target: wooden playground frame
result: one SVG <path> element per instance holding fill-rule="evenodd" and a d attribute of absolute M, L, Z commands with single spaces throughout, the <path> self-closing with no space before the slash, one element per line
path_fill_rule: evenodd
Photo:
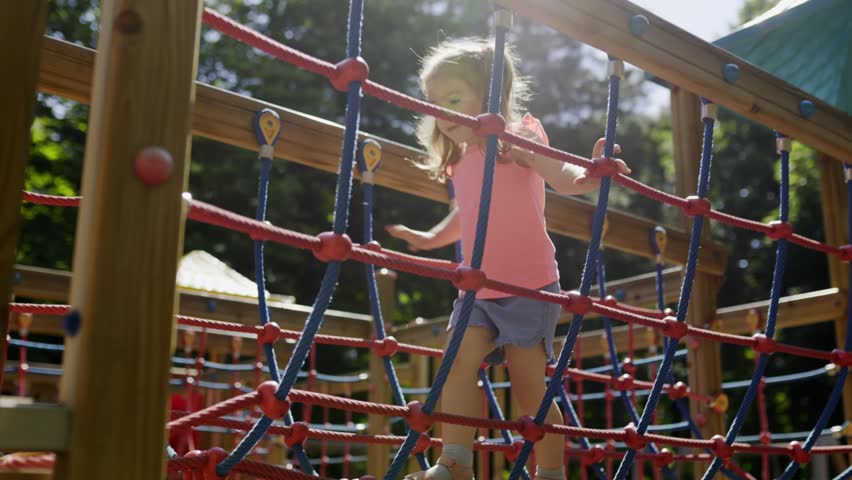
<path fill-rule="evenodd" d="M 0 20 L 0 61 L 16 74 L 0 78 L 0 103 L 9 107 L 0 122 L 0 206 L 0 294 L 10 299 L 18 228 L 20 194 L 29 153 L 29 132 L 36 90 L 91 104 L 82 195 L 93 200 L 81 205 L 68 302 L 81 313 L 81 331 L 67 339 L 59 406 L 0 409 L 0 420 L 13 414 L 24 421 L 43 422 L 47 414 L 67 438 L 36 431 L 57 450 L 56 478 L 107 479 L 121 469 L 127 479 L 147 479 L 163 475 L 167 388 L 175 336 L 176 295 L 174 281 L 178 256 L 182 249 L 184 210 L 180 195 L 186 188 L 190 134 L 195 134 L 251 150 L 257 149 L 250 121 L 261 107 L 275 108 L 285 125 L 275 156 L 331 172 L 338 168 L 342 126 L 195 82 L 201 8 L 199 0 L 103 0 L 99 52 L 43 36 L 48 0 L 15 3 Z M 497 0 L 500 4 L 647 70 L 671 84 L 678 196 L 693 194 L 700 146 L 698 94 L 818 149 L 827 243 L 847 244 L 843 179 L 837 160 L 852 161 L 852 118 L 732 55 L 623 0 Z M 716 289 L 727 264 L 722 248 L 705 238 L 688 322 L 707 326 L 720 317 L 723 331 L 742 332 L 746 312 L 758 305 L 716 309 Z M 829 261 L 832 289 L 785 299 L 778 326 L 834 321 L 838 338 L 844 336 L 848 265 L 831 255 Z M 377 138 L 383 145 L 384 161 L 376 176 L 376 184 L 446 203 L 447 191 L 404 160 L 417 152 L 405 146 Z M 590 226 L 571 219 L 590 218 L 594 206 L 581 200 L 548 195 L 547 222 L 552 232 L 588 241 Z M 648 247 L 634 240 L 645 237 L 656 223 L 622 213 L 610 212 L 606 246 L 642 256 L 654 256 Z M 174 173 L 165 184 L 151 188 L 136 180 L 131 161 L 139 150 L 152 144 L 168 149 L 174 161 Z M 706 342 L 689 353 L 689 385 L 699 393 L 711 393 L 721 385 L 719 345 Z M 665 261 L 672 264 L 683 264 L 689 235 L 685 229 L 666 226 L 669 238 Z M 630 18 L 641 14 L 650 20 L 651 29 L 640 37 L 629 32 Z M 581 345 L 584 355 L 600 354 L 598 334 L 586 334 Z M 724 81 L 721 68 L 730 62 L 739 65 L 741 74 L 735 85 Z M 118 352 L 139 359 L 104 371 L 100 368 Z M 419 344 L 416 325 L 394 332 L 401 341 Z M 721 416 L 708 415 L 705 432 L 720 433 L 726 429 Z M 816 113 L 805 121 L 796 109 L 803 98 L 816 104 Z M 852 388 L 848 382 L 844 391 L 844 418 L 852 419 Z M 159 73 L 160 89 L 141 81 L 151 68 Z M 413 382 L 427 382 L 422 362 L 412 366 Z M 9 329 L 7 305 L 0 302 L 0 332 Z M 379 456 L 369 472 L 376 474 L 387 465 Z M 378 387 L 375 400 L 387 402 L 391 396 Z M 371 374 L 381 375 L 378 362 L 371 363 Z M 153 52 L 172 51 L 168 59 Z M 129 281 L 124 270 L 138 273 Z M 348 328 L 359 323 L 341 320 Z M 371 430 L 382 427 L 371 420 Z M 105 201 L 120 196 L 123 202 Z"/>

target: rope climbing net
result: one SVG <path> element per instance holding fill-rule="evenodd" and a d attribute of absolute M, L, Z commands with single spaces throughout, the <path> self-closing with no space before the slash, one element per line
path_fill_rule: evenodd
<path fill-rule="evenodd" d="M 210 27 L 288 63 L 326 77 L 336 89 L 348 95 L 332 230 L 314 237 L 266 223 L 267 193 L 272 159 L 282 126 L 274 110 L 259 111 L 255 121 L 261 161 L 257 211 L 254 220 L 185 196 L 189 219 L 247 234 L 253 241 L 260 325 L 253 327 L 178 315 L 180 326 L 257 336 L 271 380 L 231 398 L 191 413 L 176 413 L 168 424 L 169 431 L 184 431 L 205 425 L 248 431 L 231 452 L 216 448 L 170 458 L 167 469 L 194 478 L 223 478 L 233 471 L 263 478 L 307 478 L 317 474 L 302 445 L 307 438 L 398 445 L 384 479 L 396 479 L 412 453 L 422 468 L 429 468 L 424 451 L 442 443 L 426 434 L 436 421 L 502 431 L 502 441 L 477 441 L 476 450 L 505 453 L 514 464 L 509 479 L 530 478 L 525 466 L 534 444 L 548 432 L 576 439 L 577 447 L 566 448 L 567 455 L 580 457 L 596 478 L 609 477 L 600 462 L 605 458 L 621 460 L 613 478 L 625 479 L 636 461 L 650 461 L 668 478 L 675 478 L 669 466 L 673 461 L 709 460 L 705 480 L 721 472 L 731 478 L 753 478 L 732 461 L 733 454 L 782 455 L 791 458 L 781 478 L 788 479 L 815 454 L 851 453 L 852 446 L 815 447 L 837 404 L 852 361 L 852 329 L 848 327 L 843 349 L 824 351 L 781 343 L 774 339 L 788 243 L 792 243 L 850 261 L 852 245 L 833 246 L 795 233 L 789 221 L 789 138 L 778 132 L 776 145 L 781 167 L 778 220 L 764 224 L 713 210 L 707 197 L 717 106 L 702 98 L 703 143 L 696 195 L 683 198 L 666 193 L 619 174 L 613 157 L 620 84 L 624 69 L 621 60 L 610 57 L 607 118 L 603 156 L 591 160 L 525 139 L 508 131 L 500 113 L 500 95 L 489 95 L 488 112 L 473 118 L 416 99 L 369 80 L 369 68 L 361 56 L 362 0 L 351 0 L 348 21 L 347 58 L 334 65 L 281 44 L 206 8 L 202 20 Z M 401 107 L 466 126 L 486 139 L 486 160 L 475 243 L 469 265 L 405 254 L 382 248 L 372 237 L 372 182 L 381 158 L 381 146 L 374 141 L 357 142 L 362 92 Z M 528 289 L 490 279 L 481 271 L 498 140 L 587 169 L 600 183 L 591 236 L 578 290 L 559 294 Z M 493 419 L 473 418 L 436 411 L 436 405 L 466 330 L 476 292 L 482 287 L 560 305 L 573 315 L 558 358 L 547 368 L 548 386 L 536 415 L 512 420 L 504 419 L 487 374 L 481 369 L 479 375 Z M 650 310 L 627 305 L 606 294 L 601 247 L 610 188 L 613 182 L 652 199 L 678 208 L 694 220 L 677 308 L 665 311 L 660 284 L 662 262 L 658 257 L 658 309 Z M 705 218 L 764 234 L 776 242 L 776 261 L 764 331 L 751 336 L 735 335 L 689 325 L 685 321 L 698 262 L 698 252 Z M 768 358 L 777 352 L 833 363 L 837 368 L 835 385 L 817 422 L 803 441 L 777 446 L 736 441 L 754 399 L 761 401 Z M 727 433 L 705 440 L 690 413 L 685 398 L 708 403 L 718 400 L 695 392 L 674 378 L 672 368 L 680 341 L 687 337 L 752 348 L 757 356 L 752 379 L 732 387 L 747 390 Z M 444 351 L 399 343 L 385 332 L 375 278 L 375 266 L 446 281 L 469 294 L 462 301 L 459 320 Z M 382 358 L 395 405 L 385 405 L 293 388 L 315 343 L 369 348 Z M 267 241 L 307 250 L 327 265 L 313 307 L 301 332 L 284 330 L 271 320 L 265 294 L 264 247 Z M 364 262 L 376 333 L 374 341 L 318 334 L 338 280 L 342 261 Z M 401 436 L 332 431 L 293 421 L 292 403 L 403 418 L 409 433 Z M 585 398 L 581 391 L 571 394 L 566 388 L 566 379 L 597 381 L 619 393 L 631 422 L 625 428 L 584 428 L 572 402 Z M 656 363 L 652 383 L 632 378 L 639 361 L 620 365 L 610 319 L 650 328 L 664 337 L 662 354 L 640 363 Z M 407 402 L 391 359 L 398 351 L 442 359 L 424 401 Z M 568 367 L 586 314 L 603 316 L 611 364 L 596 371 Z M 281 434 L 297 459 L 301 472 L 245 459 L 266 433 Z M 365 219 L 362 243 L 355 243 L 346 235 L 354 163 L 358 162 L 364 187 Z M 672 399 L 694 439 L 653 433 L 654 412 L 663 393 Z M 495 12 L 495 49 L 490 92 L 501 92 L 505 39 L 512 20 L 508 11 Z M 75 313 L 66 306 L 14 303 L 11 312 L 65 315 L 67 325 Z M 24 201 L 60 206 L 78 206 L 81 199 L 24 192 Z M 273 344 L 280 339 L 295 341 L 291 357 L 280 371 Z M 546 411 L 555 398 L 561 402 L 568 425 L 545 424 Z M 253 423 L 226 416 L 244 408 L 258 408 L 263 414 Z M 676 455 L 660 446 L 693 448 L 701 453 Z M 653 248 L 659 254 L 665 231 L 652 232 Z M 605 448 L 589 440 L 622 442 L 624 449 Z M 594 277 L 598 277 L 600 298 L 590 297 Z M 33 456 L 29 465 L 43 465 L 47 459 Z M 640 394 L 647 396 L 640 412 L 636 398 Z M 27 456 L 13 460 L 27 466 Z M 18 340 L 19 347 L 37 347 Z M 851 469 L 836 478 L 850 478 Z M 762 430 L 767 430 L 762 407 Z M 852 186 L 846 185 L 852 205 Z"/>

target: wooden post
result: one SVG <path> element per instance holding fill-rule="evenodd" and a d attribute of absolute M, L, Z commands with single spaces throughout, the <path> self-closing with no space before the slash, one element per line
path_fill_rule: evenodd
<path fill-rule="evenodd" d="M 673 87 L 671 93 L 672 123 L 677 196 L 695 195 L 701 155 L 702 135 L 702 124 L 699 99 L 694 95 L 678 87 Z M 697 349 L 688 348 L 688 385 L 696 392 L 707 395 L 713 395 L 721 389 L 722 380 L 720 346 L 717 342 L 701 340 Z M 689 324 L 704 327 L 712 325 L 715 316 L 717 304 L 716 299 L 721 280 L 719 276 L 697 271 L 695 277 L 686 320 Z M 725 433 L 725 424 L 723 415 L 717 414 L 706 406 L 690 401 L 690 409 L 693 417 L 703 416 L 708 421 L 700 428 L 705 438 Z M 697 463 L 693 477 L 700 479 L 707 467 L 707 463 Z M 706 218 L 702 232 L 702 239 L 710 237 L 709 223 Z M 692 219 L 684 216 L 684 227 L 692 225 Z"/>
<path fill-rule="evenodd" d="M 826 242 L 832 245 L 843 245 L 849 243 L 847 214 L 848 210 L 845 178 L 842 164 L 823 154 L 819 154 L 817 161 L 819 167 L 821 200 Z M 827 255 L 831 286 L 838 288 L 846 295 L 849 290 L 849 265 L 832 255 Z M 852 419 L 852 382 L 847 378 L 843 393 L 843 402 L 844 420 Z M 834 322 L 837 342 L 838 346 L 843 347 L 846 331 L 846 313 L 836 318 Z M 848 461 L 852 464 L 852 455 L 848 455 Z"/>
<path fill-rule="evenodd" d="M 369 370 L 370 384 L 368 396 L 369 401 L 384 404 L 388 404 L 391 400 L 391 392 L 385 371 L 383 358 L 372 352 L 369 361 Z M 375 275 L 377 283 L 382 316 L 386 325 L 390 325 L 394 316 L 396 295 L 395 286 L 397 275 L 394 271 L 383 268 L 376 271 Z M 367 447 L 368 461 L 367 473 L 378 478 L 384 476 L 385 470 L 389 466 L 390 449 L 388 445 L 371 445 Z M 388 423 L 386 417 L 379 415 L 368 415 L 368 432 L 372 434 L 386 434 L 388 430 Z"/>
<path fill-rule="evenodd" d="M 47 0 L 42 0 L 9 3 L 0 17 L 0 45 L 4 46 L 0 51 L 0 62 L 8 73 L 0 77 L 0 103 L 3 107 L 3 114 L 0 118 L 0 233 L 0 324 L 0 376 L 1 386 L 6 356 L 6 336 L 9 329 L 8 301 L 11 297 L 14 261 L 20 222 L 21 191 L 24 185 L 25 169 L 28 162 L 31 142 L 30 129 L 34 112 L 36 87 L 47 13 Z"/>
<path fill-rule="evenodd" d="M 102 4 L 99 39 L 82 186 L 83 200 L 78 219 L 70 297 L 71 306 L 79 315 L 78 329 L 68 329 L 59 400 L 71 408 L 73 421 L 69 451 L 58 455 L 55 473 L 58 479 L 85 480 L 108 479 L 147 480 L 165 477 L 165 458 L 167 406 L 170 359 L 175 343 L 176 271 L 182 244 L 185 209 L 181 196 L 187 186 L 190 139 L 189 132 L 194 95 L 201 3 L 197 0 L 104 0 Z"/>

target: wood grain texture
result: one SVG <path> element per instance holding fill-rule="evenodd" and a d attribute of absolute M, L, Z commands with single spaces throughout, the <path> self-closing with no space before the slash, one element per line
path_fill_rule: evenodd
<path fill-rule="evenodd" d="M 174 341 L 176 304 L 175 277 L 182 244 L 185 209 L 180 195 L 187 187 L 192 106 L 194 101 L 201 2 L 194 0 L 175 2 L 168 0 L 105 0 L 102 4 L 98 49 L 82 183 L 82 202 L 77 225 L 70 304 L 80 312 L 81 326 L 77 336 L 67 338 L 59 399 L 71 409 L 73 417 L 70 451 L 57 457 L 56 478 L 73 480 L 114 479 L 118 471 L 125 480 L 164 478 L 168 385 Z M 142 183 L 133 169 L 136 154 L 147 147 L 159 147 L 170 153 L 173 163 L 172 173 L 164 183 L 152 186 Z"/>
<path fill-rule="evenodd" d="M 567 35 L 641 68 L 675 85 L 722 105 L 742 115 L 795 138 L 842 161 L 852 161 L 852 117 L 809 95 L 797 88 L 722 49 L 700 39 L 626 0 L 498 0 L 497 3 Z M 643 15 L 650 21 L 650 27 L 644 35 L 636 36 L 629 30 L 629 21 L 635 15 Z M 727 83 L 722 76 L 723 66 L 730 63 L 737 64 L 741 72 L 735 84 Z M 809 99 L 816 105 L 816 113 L 809 119 L 801 118 L 798 109 L 800 100 Z"/>
<path fill-rule="evenodd" d="M 0 62 L 7 73 L 0 76 L 0 103 L 4 112 L 0 117 L 0 334 L 4 339 L 9 327 L 7 301 L 10 297 L 12 285 L 12 272 L 18 240 L 21 217 L 20 212 L 20 192 L 24 185 L 25 171 L 28 163 L 31 144 L 30 130 L 34 114 L 36 90 L 47 12 L 47 0 L 26 1 L 6 4 L 0 20 Z M 6 342 L 0 342 L 0 384 L 3 377 L 3 368 L 6 356 Z"/>

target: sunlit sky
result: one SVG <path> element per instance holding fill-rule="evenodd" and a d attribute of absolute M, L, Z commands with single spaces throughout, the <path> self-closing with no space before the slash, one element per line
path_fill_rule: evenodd
<path fill-rule="evenodd" d="M 729 33 L 738 22 L 739 11 L 745 0 L 629 0 L 635 4 L 679 27 L 707 41 L 713 41 Z M 668 106 L 669 98 L 668 91 L 660 87 L 650 85 L 647 90 L 649 95 L 648 111 L 653 112 Z"/>

